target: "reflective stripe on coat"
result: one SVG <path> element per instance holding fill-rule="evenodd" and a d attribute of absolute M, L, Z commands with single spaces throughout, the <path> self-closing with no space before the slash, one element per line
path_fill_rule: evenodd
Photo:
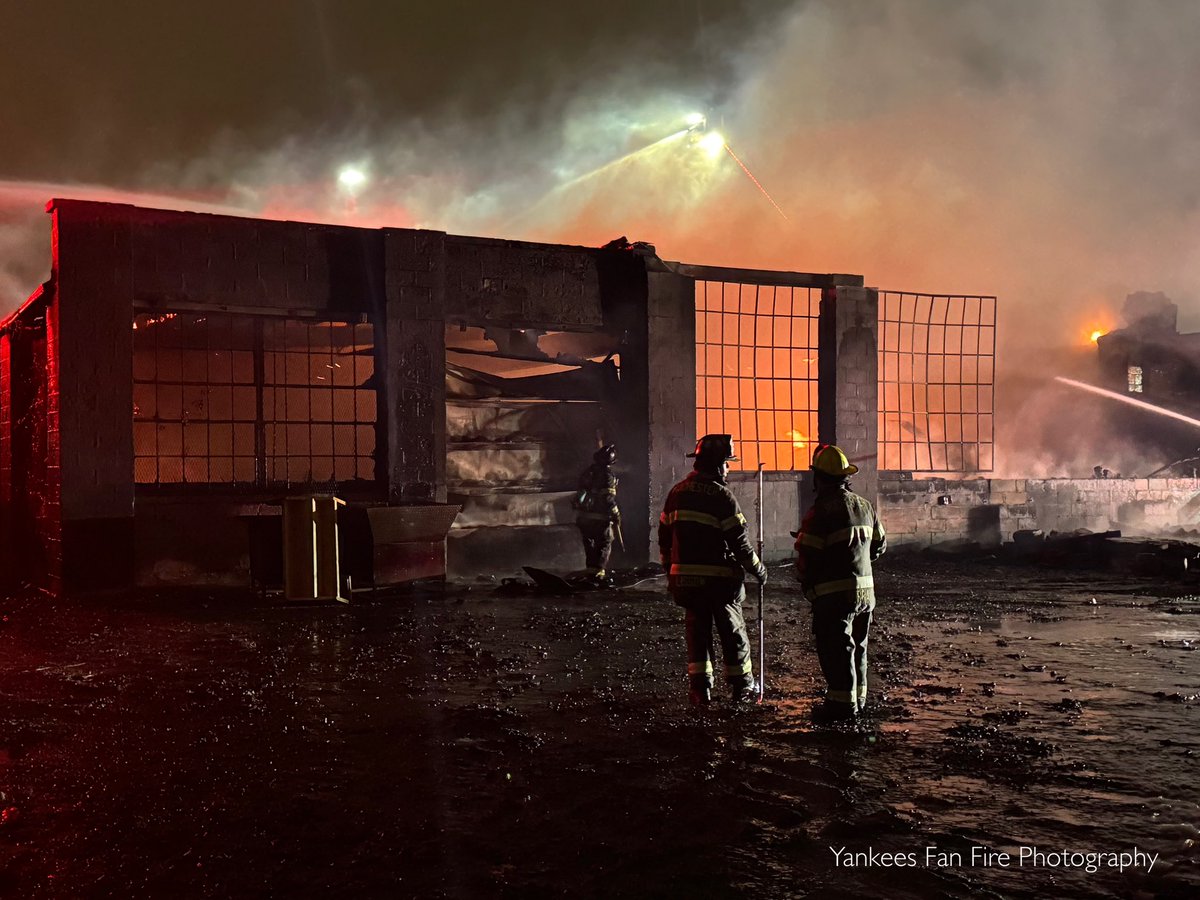
<path fill-rule="evenodd" d="M 843 486 L 821 491 L 803 521 L 794 543 L 797 554 L 797 574 L 807 598 L 818 602 L 825 598 L 846 600 L 858 605 L 873 606 L 875 601 L 872 562 L 886 551 L 885 532 L 870 502 Z"/>
<path fill-rule="evenodd" d="M 746 571 L 756 573 L 762 571 L 762 563 L 750 544 L 746 521 L 733 494 L 717 475 L 695 471 L 670 490 L 660 518 L 658 534 L 662 564 L 667 572 L 669 589 L 692 589 L 741 582 Z"/>

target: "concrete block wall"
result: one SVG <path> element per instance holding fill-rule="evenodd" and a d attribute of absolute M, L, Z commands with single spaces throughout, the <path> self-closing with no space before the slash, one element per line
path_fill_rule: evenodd
<path fill-rule="evenodd" d="M 888 536 L 889 546 L 896 547 L 910 545 L 925 547 L 946 542 L 971 539 L 985 545 L 999 545 L 1003 537 L 1002 532 L 994 527 L 985 529 L 977 526 L 981 514 L 971 512 L 985 507 L 994 518 L 996 511 L 991 506 L 991 492 L 988 479 L 949 480 L 945 479 L 900 480 L 899 473 L 881 472 L 879 478 L 877 512 Z M 948 503 L 938 502 L 943 498 L 948 499 Z"/>
<path fill-rule="evenodd" d="M 390 501 L 446 501 L 446 451 L 445 324 L 447 250 L 445 233 L 439 232 L 390 229 L 384 232 L 384 252 L 385 338 L 382 365 L 389 413 L 387 419 L 388 464 L 388 494 Z"/>
<path fill-rule="evenodd" d="M 1014 531 L 1030 529 L 1064 532 L 1085 529 L 1092 531 L 1120 530 L 1126 535 L 1156 535 L 1182 529 L 1200 529 L 1200 479 L 915 479 L 902 479 L 900 473 L 881 472 L 878 510 L 892 546 L 926 547 L 968 539 L 987 546 L 1011 540 Z"/>
<path fill-rule="evenodd" d="M 650 271 L 648 275 L 647 340 L 649 491 L 648 559 L 658 560 L 657 523 L 668 492 L 691 471 L 693 462 L 685 456 L 694 449 L 696 438 L 695 279 L 664 272 Z"/>
<path fill-rule="evenodd" d="M 55 594 L 61 592 L 67 581 L 64 542 L 62 447 L 60 378 L 59 317 L 60 306 L 56 290 L 45 311 L 44 345 L 31 355 L 32 367 L 27 370 L 43 399 L 45 430 L 45 468 L 42 474 L 43 504 L 37 514 L 37 528 L 45 555 L 48 591 Z"/>
<path fill-rule="evenodd" d="M 764 478 L 763 491 L 763 558 L 770 563 L 794 559 L 794 541 L 789 532 L 797 530 L 801 515 L 801 498 L 800 483 L 803 473 L 772 473 Z M 728 484 L 748 522 L 752 547 L 758 539 L 756 502 L 758 488 L 756 475 L 749 473 L 737 473 L 730 476 Z"/>
<path fill-rule="evenodd" d="M 58 209 L 80 210 L 102 206 L 110 224 L 122 210 L 129 230 L 128 263 L 135 276 L 133 300 L 169 306 L 176 302 L 197 303 L 286 311 L 352 307 L 366 299 L 370 267 L 364 255 L 365 242 L 377 240 L 377 235 L 367 230 L 305 223 L 266 221 L 245 218 L 144 209 L 111 204 L 92 204 L 69 200 L 56 202 Z"/>
<path fill-rule="evenodd" d="M 62 511 L 64 523 L 103 520 L 111 526 L 131 518 L 134 510 L 133 469 L 134 450 L 130 415 L 113 413 L 132 411 L 133 308 L 129 221 L 107 219 L 101 206 L 65 203 L 54 209 L 55 261 L 55 296 L 47 342 L 57 341 L 57 347 L 47 346 L 47 362 L 58 374 L 49 383 L 63 401 L 57 404 L 61 458 Z"/>
<path fill-rule="evenodd" d="M 13 502 L 14 498 L 12 460 L 12 338 L 8 332 L 0 334 L 0 584 L 12 583 L 15 579 L 13 551 Z"/>
<path fill-rule="evenodd" d="M 477 324 L 494 323 L 520 327 L 542 327 L 556 330 L 576 328 L 600 328 L 603 323 L 600 277 L 595 252 L 577 248 L 455 236 L 447 241 L 446 284 L 447 316 Z"/>
<path fill-rule="evenodd" d="M 589 252 L 596 267 L 605 332 L 620 341 L 620 375 L 618 385 L 606 392 L 603 403 L 606 434 L 611 434 L 618 445 L 619 499 L 622 512 L 625 552 L 614 553 L 613 566 L 638 565 L 659 557 L 653 540 L 659 511 L 653 507 L 650 500 L 655 481 L 652 470 L 650 443 L 652 431 L 651 394 L 656 378 L 655 338 L 662 321 L 657 326 L 652 316 L 663 311 L 662 303 L 671 304 L 671 297 L 651 296 L 646 261 L 643 256 L 622 250 L 603 249 Z M 685 319 L 679 326 L 690 330 L 691 319 Z"/>
<path fill-rule="evenodd" d="M 820 345 L 818 357 L 819 381 L 819 441 L 838 445 L 860 469 L 854 479 L 855 491 L 873 501 L 877 493 L 878 395 L 878 291 L 867 287 L 840 286 L 822 291 L 819 325 Z"/>
<path fill-rule="evenodd" d="M 2 338 L 6 374 L 2 401 L 7 428 L 0 435 L 7 469 L 8 491 L 2 496 L 6 560 L 12 567 L 5 574 L 12 580 L 26 581 L 54 594 L 62 588 L 62 529 L 57 366 L 52 354 L 56 345 L 57 325 L 52 293 L 37 292 L 19 312 Z"/>

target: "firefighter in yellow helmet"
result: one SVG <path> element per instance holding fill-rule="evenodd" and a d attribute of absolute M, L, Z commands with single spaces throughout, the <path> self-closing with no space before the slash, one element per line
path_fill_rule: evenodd
<path fill-rule="evenodd" d="M 731 435 L 709 434 L 697 441 L 693 473 L 671 489 L 661 515 L 658 536 L 662 563 L 668 574 L 668 587 L 676 603 L 686 609 L 685 625 L 690 701 L 698 706 L 709 703 L 714 669 L 713 626 L 720 639 L 726 679 L 735 702 L 756 697 L 758 688 L 752 669 L 750 644 L 741 607 L 745 597 L 744 572 L 750 572 L 761 584 L 766 582 L 767 569 L 749 544 L 746 521 L 735 498 L 725 483 L 729 462 L 736 460 Z"/>
<path fill-rule="evenodd" d="M 886 552 L 886 535 L 870 502 L 851 491 L 848 479 L 859 470 L 836 445 L 819 445 L 811 463 L 817 497 L 796 534 L 797 576 L 812 607 L 812 622 L 818 658 L 828 687 L 825 705 L 818 715 L 830 718 L 852 718 L 863 710 L 867 697 L 867 643 L 875 600 L 871 562 Z"/>

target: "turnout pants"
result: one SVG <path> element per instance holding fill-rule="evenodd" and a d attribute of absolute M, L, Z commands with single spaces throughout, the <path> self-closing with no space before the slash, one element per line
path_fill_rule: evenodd
<path fill-rule="evenodd" d="M 585 521 L 578 523 L 583 543 L 587 569 L 596 574 L 606 573 L 614 539 L 614 533 L 610 522 L 589 522 Z"/>
<path fill-rule="evenodd" d="M 720 642 L 726 681 L 733 688 L 745 687 L 752 679 L 752 668 L 750 644 L 742 611 L 742 603 L 745 597 L 744 588 L 739 582 L 735 590 L 719 592 L 688 592 L 676 599 L 686 609 L 685 626 L 689 680 L 692 688 L 711 689 L 713 683 L 714 661 L 713 629 L 715 625 Z"/>
<path fill-rule="evenodd" d="M 855 601 L 850 599 L 818 598 L 813 604 L 813 629 L 819 662 L 828 686 L 827 702 L 851 714 L 865 707 L 867 696 L 867 646 L 874 602 L 870 601 Z"/>

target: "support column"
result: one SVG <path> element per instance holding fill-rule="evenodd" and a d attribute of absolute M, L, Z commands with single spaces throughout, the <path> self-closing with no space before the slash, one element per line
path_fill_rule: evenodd
<path fill-rule="evenodd" d="M 697 417 L 696 398 L 695 279 L 669 272 L 649 271 L 648 279 L 647 325 L 648 329 L 649 501 L 649 559 L 658 560 L 657 523 L 669 489 L 690 471 L 692 462 L 684 456 L 695 447 Z"/>
<path fill-rule="evenodd" d="M 61 498 L 62 581 L 66 590 L 124 587 L 132 582 L 134 561 L 133 408 L 133 288 L 129 221 L 122 216 L 94 211 L 87 205 L 61 200 L 54 207 L 54 298 L 47 312 L 46 356 L 48 444 L 57 441 Z"/>
<path fill-rule="evenodd" d="M 0 586 L 8 586 L 14 582 L 13 533 L 14 504 L 12 470 L 13 433 L 12 424 L 12 339 L 10 331 L 0 334 Z"/>
<path fill-rule="evenodd" d="M 615 394 L 605 399 L 605 418 L 614 427 L 618 453 L 617 472 L 620 478 L 618 498 L 622 513 L 622 527 L 626 550 L 625 554 L 613 553 L 612 566 L 617 567 L 644 564 L 649 558 L 649 496 L 651 488 L 648 463 L 649 423 L 647 412 L 647 390 L 653 369 L 650 361 L 647 307 L 647 275 L 645 258 L 626 250 L 594 250 L 604 327 L 607 332 L 620 340 L 620 380 Z"/>
<path fill-rule="evenodd" d="M 840 286 L 823 289 L 819 317 L 818 435 L 820 442 L 837 444 L 860 470 L 853 480 L 854 491 L 876 504 L 878 492 L 878 355 L 878 291 L 873 288 Z"/>
<path fill-rule="evenodd" d="M 386 466 L 389 501 L 394 503 L 416 501 L 446 502 L 445 296 L 446 272 L 445 234 L 441 232 L 408 230 L 385 231 L 385 323 L 383 349 L 379 358 L 385 393 L 383 411 L 387 418 L 387 443 Z"/>

